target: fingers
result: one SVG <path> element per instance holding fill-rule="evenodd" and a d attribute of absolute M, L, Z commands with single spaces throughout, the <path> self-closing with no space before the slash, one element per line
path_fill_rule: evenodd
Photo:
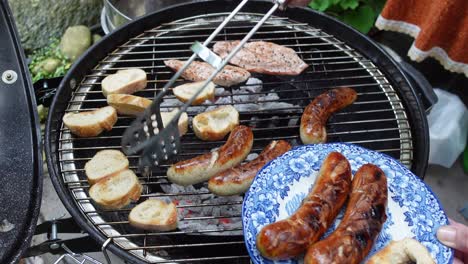
<path fill-rule="evenodd" d="M 460 224 L 451 224 L 453 225 L 444 226 L 440 227 L 437 231 L 437 238 L 445 245 L 460 251 L 464 253 L 468 253 L 468 227 L 464 225 Z"/>
<path fill-rule="evenodd" d="M 286 3 L 287 6 L 294 7 L 302 7 L 307 6 L 310 1 L 311 0 L 287 0 Z"/>
<path fill-rule="evenodd" d="M 286 0 L 284 4 L 281 6 L 296 7 L 302 7 L 307 6 L 310 2 L 310 0 Z"/>
<path fill-rule="evenodd" d="M 453 264 L 464 264 L 464 262 L 462 260 L 458 259 L 454 259 Z"/>
<path fill-rule="evenodd" d="M 463 260 L 464 256 L 464 253 L 460 251 L 456 250 L 455 249 L 455 253 L 454 255 L 455 259 Z"/>
<path fill-rule="evenodd" d="M 463 227 L 464 225 L 450 218 L 448 218 L 449 220 L 450 225 L 458 226 Z"/>

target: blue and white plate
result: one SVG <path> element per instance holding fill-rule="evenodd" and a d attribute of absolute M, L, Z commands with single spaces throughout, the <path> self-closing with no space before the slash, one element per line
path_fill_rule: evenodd
<path fill-rule="evenodd" d="M 441 244 L 436 237 L 436 231 L 439 226 L 448 224 L 448 220 L 438 200 L 429 188 L 416 176 L 399 162 L 388 156 L 358 146 L 346 144 L 318 144 L 297 147 L 269 163 L 260 170 L 244 200 L 242 211 L 244 236 L 248 251 L 254 263 L 302 263 L 302 259 L 283 261 L 271 261 L 262 257 L 256 247 L 256 236 L 263 226 L 288 217 L 299 207 L 301 202 L 313 185 L 323 160 L 331 151 L 338 151 L 349 160 L 354 174 L 361 165 L 368 163 L 372 163 L 380 167 L 385 173 L 388 179 L 388 200 L 387 219 L 382 230 L 369 255 L 369 257 L 393 240 L 398 240 L 408 237 L 414 238 L 426 246 L 438 264 L 451 263 L 453 258 L 453 250 Z M 332 226 L 324 236 L 328 236 L 337 226 L 343 215 L 343 209 Z"/>

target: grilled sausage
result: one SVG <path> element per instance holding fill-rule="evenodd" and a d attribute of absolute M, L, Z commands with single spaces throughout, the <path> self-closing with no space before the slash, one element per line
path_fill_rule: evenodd
<path fill-rule="evenodd" d="M 352 189 L 348 205 L 344 216 L 341 222 L 335 231 L 325 239 L 311 246 L 306 253 L 305 260 L 305 264 L 332 263 L 339 263 L 358 264 L 366 257 L 370 250 L 386 219 L 387 193 L 387 181 L 384 172 L 376 166 L 371 164 L 365 164 L 355 174 L 352 184 Z"/>
<path fill-rule="evenodd" d="M 227 141 L 223 146 L 216 150 L 193 158 L 188 160 L 182 161 L 172 165 L 167 172 L 167 176 L 170 181 L 177 184 L 185 186 L 203 182 L 220 172 L 235 166 L 243 161 L 249 153 L 252 147 L 253 141 L 253 134 L 251 129 L 246 126 L 236 126 L 231 132 Z"/>
<path fill-rule="evenodd" d="M 268 225 L 262 228 L 257 237 L 256 243 L 258 251 L 265 257 L 274 260 L 279 260 L 293 258 L 306 251 L 307 247 L 318 240 L 328 228 L 336 216 L 347 199 L 351 186 L 351 171 L 350 164 L 344 156 L 337 152 L 332 152 L 327 157 L 323 163 L 318 176 L 312 190 L 302 202 L 301 207 L 292 215 L 288 218 Z"/>
<path fill-rule="evenodd" d="M 266 163 L 275 158 L 288 151 L 292 147 L 289 143 L 283 140 L 273 141 L 259 154 L 259 156 L 250 162 L 242 165 L 238 165 L 234 167 L 224 171 L 213 177 L 209 180 L 208 187 L 211 192 L 215 194 L 224 196 L 244 193 L 248 190 L 254 179 L 257 173 Z"/>
<path fill-rule="evenodd" d="M 316 97 L 305 109 L 301 117 L 300 132 L 300 136 L 303 143 L 306 144 L 325 143 L 327 139 L 327 134 L 325 125 L 329 117 L 335 112 L 353 103 L 357 97 L 356 91 L 350 88 L 343 87 L 339 88 L 333 89 Z"/>

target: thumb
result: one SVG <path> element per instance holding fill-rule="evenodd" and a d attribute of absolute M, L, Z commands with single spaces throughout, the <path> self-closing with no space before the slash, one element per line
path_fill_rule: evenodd
<path fill-rule="evenodd" d="M 455 249 L 460 251 L 464 253 L 468 253 L 468 227 L 461 224 L 452 225 L 444 226 L 440 227 L 437 231 L 437 237 L 440 241 L 442 243 L 447 246 Z"/>

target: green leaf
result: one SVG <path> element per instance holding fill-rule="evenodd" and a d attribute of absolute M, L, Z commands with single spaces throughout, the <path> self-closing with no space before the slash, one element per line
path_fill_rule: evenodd
<path fill-rule="evenodd" d="M 386 2 L 386 0 L 369 0 L 368 2 L 371 7 L 373 8 L 375 16 L 377 17 L 381 12 Z"/>
<path fill-rule="evenodd" d="M 335 4 L 337 5 L 333 5 L 329 7 L 326 11 L 327 13 L 331 15 L 332 13 L 335 14 L 334 17 L 335 15 L 336 17 L 336 14 L 340 14 L 344 11 L 343 10 L 339 4 Z"/>
<path fill-rule="evenodd" d="M 375 20 L 375 15 L 374 11 L 371 7 L 367 5 L 362 5 L 364 6 L 360 6 L 355 10 L 351 11 L 351 10 L 348 11 L 343 14 L 343 21 L 348 24 L 365 34 L 369 32 L 373 25 Z"/>
<path fill-rule="evenodd" d="M 59 43 L 59 39 L 51 39 L 49 45 L 37 50 L 30 55 L 32 59 L 29 67 L 32 77 L 33 83 L 41 79 L 48 78 L 63 76 L 70 67 L 71 63 L 69 61 L 60 51 L 57 47 Z M 53 72 L 48 72 L 44 70 L 42 66 L 44 61 L 54 59 L 60 60 L 60 64 L 58 66 Z"/>
<path fill-rule="evenodd" d="M 355 9 L 359 6 L 359 0 L 341 0 L 340 2 L 340 6 L 345 10 L 350 9 L 354 10 Z"/>
<path fill-rule="evenodd" d="M 322 12 L 328 9 L 331 5 L 333 0 L 313 0 L 309 5 L 310 7 L 314 9 Z"/>

